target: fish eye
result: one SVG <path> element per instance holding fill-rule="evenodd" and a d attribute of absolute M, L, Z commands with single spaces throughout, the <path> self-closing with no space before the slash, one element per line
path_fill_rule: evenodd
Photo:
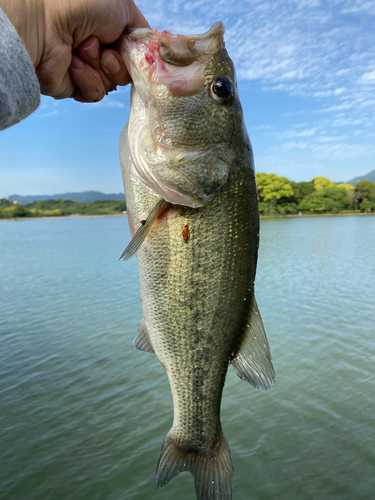
<path fill-rule="evenodd" d="M 213 81 L 211 85 L 212 97 L 217 101 L 221 103 L 225 103 L 232 97 L 233 93 L 233 86 L 230 80 L 224 76 L 220 76 Z"/>

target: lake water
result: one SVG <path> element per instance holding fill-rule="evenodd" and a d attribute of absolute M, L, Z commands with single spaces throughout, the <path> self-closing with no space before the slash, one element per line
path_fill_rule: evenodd
<path fill-rule="evenodd" d="M 117 261 L 130 238 L 126 218 L 95 218 L 11 221 L 0 221 L 0 498 L 6 500 L 114 500 L 127 499 L 194 500 L 193 477 L 188 473 L 176 477 L 163 489 L 154 491 L 154 475 L 162 442 L 172 423 L 172 401 L 165 371 L 153 355 L 136 351 L 131 342 L 142 317 L 136 258 L 126 263 Z M 352 216 L 262 220 L 260 256 L 257 275 L 256 294 L 272 350 L 277 379 L 272 391 L 262 392 L 241 381 L 230 367 L 223 398 L 221 422 L 230 446 L 235 471 L 232 480 L 233 500 L 332 500 L 373 500 L 375 491 L 375 217 Z"/>

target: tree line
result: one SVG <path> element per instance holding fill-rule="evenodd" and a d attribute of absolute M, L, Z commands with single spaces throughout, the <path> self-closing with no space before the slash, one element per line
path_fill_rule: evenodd
<path fill-rule="evenodd" d="M 5 199 L 0 199 L 0 218 L 36 217 L 64 216 L 75 215 L 111 215 L 126 211 L 126 201 L 107 200 L 97 201 L 89 203 L 78 203 L 77 201 L 61 199 L 44 200 L 40 200 L 24 205 L 16 204 Z"/>
<path fill-rule="evenodd" d="M 370 212 L 375 211 L 375 184 L 370 181 L 360 181 L 354 186 L 345 183 L 337 184 L 324 177 L 315 177 L 312 181 L 304 182 L 295 182 L 276 174 L 256 173 L 259 211 L 263 214 L 271 214 L 280 215 L 301 213 L 336 213 L 350 211 Z"/>
<path fill-rule="evenodd" d="M 337 184 L 324 177 L 315 177 L 312 181 L 304 182 L 297 182 L 291 181 L 285 177 L 274 174 L 256 173 L 259 211 L 265 215 L 281 215 L 303 213 L 336 213 L 353 211 L 368 212 L 375 212 L 375 184 L 370 181 L 359 181 L 355 187 L 349 184 Z M 111 200 L 96 201 L 89 203 L 79 203 L 75 201 L 62 199 L 52 200 L 40 200 L 24 205 L 17 204 L 1 198 L 0 203 L 0 218 L 37 217 L 80 215 L 111 215 L 126 211 L 126 202 Z"/>

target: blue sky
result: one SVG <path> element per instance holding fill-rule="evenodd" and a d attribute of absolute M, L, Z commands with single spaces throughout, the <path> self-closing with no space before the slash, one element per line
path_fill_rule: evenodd
<path fill-rule="evenodd" d="M 366 0 L 291 0 L 215 1 L 199 0 L 194 2 L 154 0 L 136 2 L 151 24 L 159 30 L 168 29 L 175 33 L 203 33 L 217 20 L 223 21 L 226 27 L 225 43 L 237 69 L 239 89 L 248 129 L 254 150 L 256 170 L 286 176 L 295 181 L 310 180 L 316 176 L 325 176 L 335 181 L 344 181 L 375 169 L 375 2 Z M 57 101 L 43 96 L 41 106 L 32 116 L 12 128 L 0 133 L 0 198 L 8 194 L 51 194 L 69 191 L 98 190 L 108 193 L 123 191 L 118 155 L 118 138 L 129 114 L 129 88 L 121 88 L 96 104 L 80 104 L 71 100 Z"/>

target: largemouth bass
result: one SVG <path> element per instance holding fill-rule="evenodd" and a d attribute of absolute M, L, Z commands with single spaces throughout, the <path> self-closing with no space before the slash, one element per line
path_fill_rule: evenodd
<path fill-rule="evenodd" d="M 155 353 L 167 372 L 173 397 L 174 413 L 173 425 L 163 443 L 156 474 L 156 488 L 163 486 L 179 473 L 189 471 L 194 475 L 196 495 L 198 500 L 229 500 L 231 496 L 231 478 L 233 471 L 229 448 L 220 424 L 220 406 L 228 365 L 232 364 L 240 378 L 259 388 L 267 389 L 274 384 L 274 371 L 269 347 L 254 295 L 254 287 L 259 237 L 259 220 L 252 148 L 246 131 L 236 83 L 234 66 L 224 46 L 224 25 L 217 23 L 204 35 L 182 36 L 147 28 L 128 30 L 121 41 L 121 53 L 133 81 L 130 118 L 121 135 L 120 153 L 130 227 L 133 238 L 122 257 L 129 258 L 136 253 L 139 266 L 143 319 L 133 342 L 138 349 Z"/>

